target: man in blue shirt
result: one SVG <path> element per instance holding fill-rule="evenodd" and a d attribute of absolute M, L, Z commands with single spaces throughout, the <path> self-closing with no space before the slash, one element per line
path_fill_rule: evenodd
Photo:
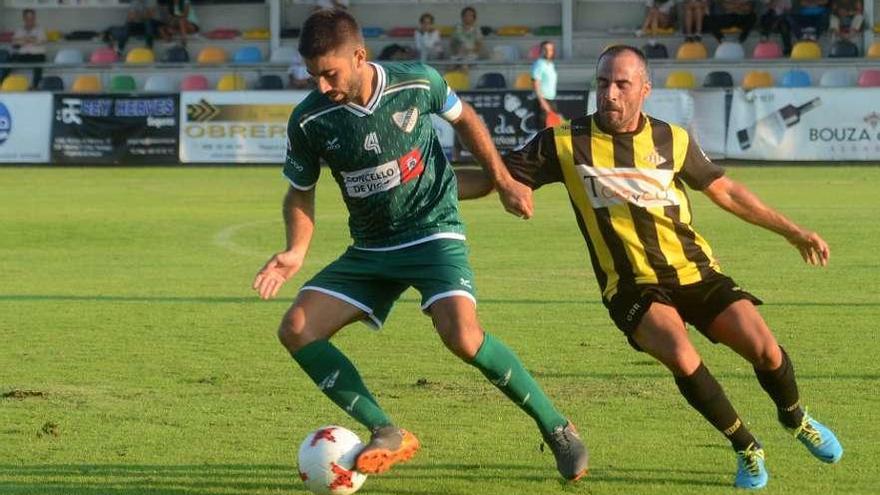
<path fill-rule="evenodd" d="M 557 74 L 553 60 L 555 57 L 555 44 L 551 41 L 543 41 L 541 44 L 541 56 L 536 60 L 532 66 L 531 73 L 532 83 L 536 97 L 537 107 L 538 122 L 541 128 L 549 127 L 548 118 L 552 116 L 558 118 L 557 110 L 554 101 L 556 97 L 557 79 Z"/>

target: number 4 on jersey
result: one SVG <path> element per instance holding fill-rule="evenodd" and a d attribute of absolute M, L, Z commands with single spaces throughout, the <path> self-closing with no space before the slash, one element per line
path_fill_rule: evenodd
<path fill-rule="evenodd" d="M 374 151 L 377 155 L 381 154 L 381 149 L 378 138 L 376 132 L 370 132 L 365 138 L 363 147 L 367 151 Z"/>

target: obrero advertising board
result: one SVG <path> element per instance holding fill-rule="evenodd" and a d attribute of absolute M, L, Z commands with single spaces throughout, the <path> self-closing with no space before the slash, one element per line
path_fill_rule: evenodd
<path fill-rule="evenodd" d="M 44 163 L 49 161 L 49 146 L 51 131 L 52 97 L 51 93 L 17 94 L 0 94 L 0 163 Z"/>
<path fill-rule="evenodd" d="M 281 163 L 285 160 L 287 123 L 294 106 L 304 99 L 308 91 L 242 91 L 224 92 L 209 91 L 205 92 L 181 92 L 180 160 L 185 163 Z"/>

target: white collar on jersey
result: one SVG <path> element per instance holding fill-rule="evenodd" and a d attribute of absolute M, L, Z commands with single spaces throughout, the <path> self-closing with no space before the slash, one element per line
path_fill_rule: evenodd
<path fill-rule="evenodd" d="M 374 92 L 371 96 L 365 108 L 352 102 L 349 102 L 345 104 L 346 109 L 358 116 L 364 116 L 371 115 L 378 107 L 382 94 L 385 90 L 387 79 L 386 73 L 384 69 L 381 65 L 371 62 L 367 62 L 374 67 L 377 73 L 378 82 Z"/>

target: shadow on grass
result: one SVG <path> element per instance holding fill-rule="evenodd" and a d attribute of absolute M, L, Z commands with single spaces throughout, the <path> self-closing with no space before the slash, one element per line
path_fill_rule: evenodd
<path fill-rule="evenodd" d="M 18 465 L 0 464 L 0 493 L 62 495 L 196 495 L 283 493 L 308 493 L 296 477 L 293 465 L 274 465 L 218 464 L 166 466 L 162 465 L 90 464 L 75 465 L 65 464 Z M 605 468 L 595 470 L 578 484 L 573 485 L 558 478 L 551 466 L 506 463 L 488 464 L 474 464 L 454 463 L 421 465 L 417 464 L 396 467 L 386 478 L 394 486 L 386 488 L 378 479 L 370 484 L 370 493 L 392 493 L 404 495 L 419 495 L 433 493 L 440 489 L 445 493 L 470 493 L 475 485 L 503 481 L 505 485 L 525 483 L 550 483 L 578 491 L 594 483 L 607 483 L 634 486 L 654 485 L 711 486 L 727 486 L 723 473 L 715 471 L 684 469 Z M 464 481 L 469 488 L 458 491 L 449 482 Z M 399 489 L 401 480 L 408 488 Z"/>

